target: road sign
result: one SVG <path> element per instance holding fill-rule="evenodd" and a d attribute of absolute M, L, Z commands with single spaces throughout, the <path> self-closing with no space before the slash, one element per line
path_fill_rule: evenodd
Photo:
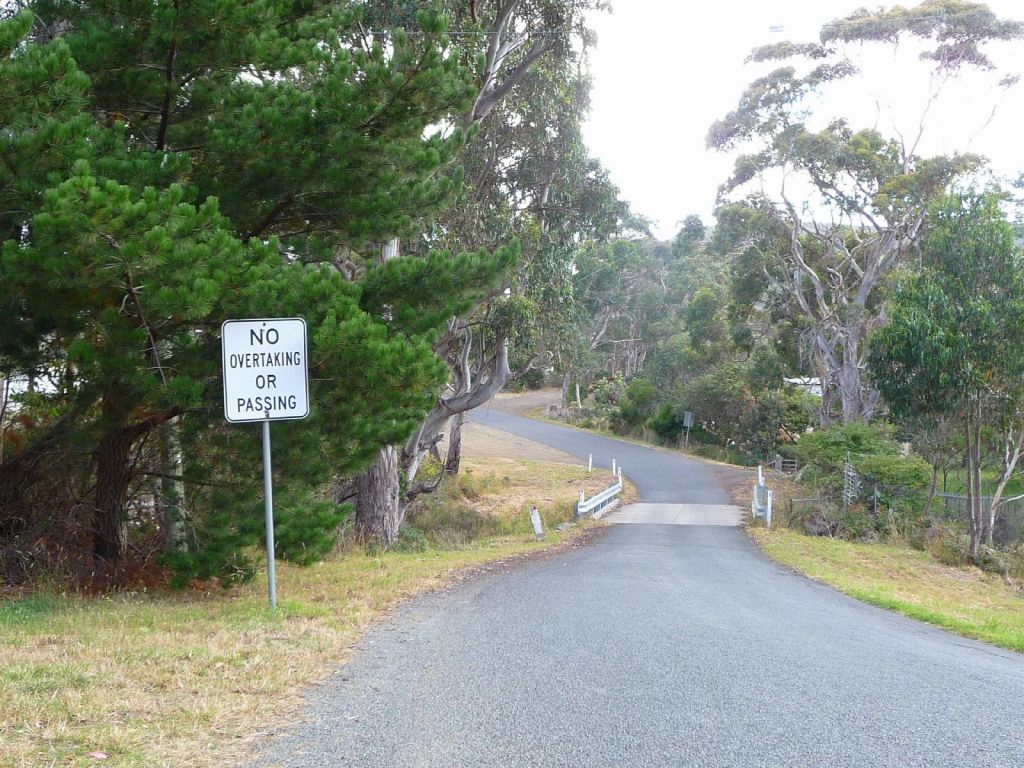
<path fill-rule="evenodd" d="M 225 419 L 233 423 L 262 422 L 265 506 L 265 519 L 269 606 L 272 610 L 276 608 L 276 587 L 270 425 L 271 420 L 305 419 L 309 412 L 307 349 L 305 320 L 299 318 L 274 318 L 270 319 L 229 320 L 222 323 L 222 347 Z"/>
<path fill-rule="evenodd" d="M 229 320 L 222 324 L 222 348 L 224 383 L 224 408 L 227 421 L 237 423 L 307 418 L 309 411 L 307 350 L 305 321 L 300 318 L 275 318 L 271 319 Z"/>
<path fill-rule="evenodd" d="M 694 424 L 694 418 L 693 413 L 689 411 L 684 411 L 684 420 L 683 427 L 691 428 Z"/>

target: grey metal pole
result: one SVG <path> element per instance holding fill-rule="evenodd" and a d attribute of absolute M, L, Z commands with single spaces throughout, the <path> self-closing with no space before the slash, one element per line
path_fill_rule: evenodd
<path fill-rule="evenodd" d="M 263 452 L 265 508 L 266 546 L 267 553 L 269 606 L 271 610 L 276 609 L 276 587 L 275 554 L 273 519 L 272 473 L 269 413 L 263 423 Z"/>

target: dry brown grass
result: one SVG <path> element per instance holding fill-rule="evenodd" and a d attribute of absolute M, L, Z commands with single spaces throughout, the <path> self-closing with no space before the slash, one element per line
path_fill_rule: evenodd
<path fill-rule="evenodd" d="M 265 583 L 261 579 L 233 590 L 178 594 L 122 594 L 103 598 L 45 595 L 0 606 L 0 762 L 4 767 L 71 766 L 224 766 L 238 763 L 286 717 L 295 717 L 302 687 L 327 675 L 346 658 L 366 627 L 410 596 L 448 584 L 467 568 L 565 543 L 587 526 L 562 534 L 551 532 L 544 543 L 534 541 L 527 524 L 521 532 L 482 539 L 461 550 L 381 554 L 355 550 L 339 560 L 307 568 L 279 565 L 279 610 L 272 616 L 266 611 Z M 480 486 L 478 502 L 492 514 L 519 519 L 531 503 L 544 507 L 571 503 L 583 482 L 591 491 L 606 485 L 611 476 L 586 474 L 585 468 L 488 459 L 467 462 L 466 470 Z M 107 754 L 107 760 L 87 756 L 93 751 Z"/>
<path fill-rule="evenodd" d="M 488 478 L 475 504 L 484 513 L 506 518 L 517 514 L 533 505 L 549 509 L 570 507 L 577 499 L 582 488 L 588 498 L 612 484 L 615 480 L 609 471 L 600 468 L 588 474 L 576 466 L 499 458 L 490 458 L 485 461 L 479 460 L 469 462 L 466 475 L 470 478 L 481 474 Z M 630 493 L 636 494 L 626 482 L 626 501 L 630 500 Z"/>

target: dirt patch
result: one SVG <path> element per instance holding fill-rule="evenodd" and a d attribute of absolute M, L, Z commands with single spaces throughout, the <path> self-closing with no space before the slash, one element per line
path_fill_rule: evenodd
<path fill-rule="evenodd" d="M 545 389 L 520 393 L 502 393 L 498 395 L 491 402 L 489 406 L 497 410 L 516 415 L 528 416 L 530 411 L 544 410 L 550 405 L 559 405 L 561 401 L 561 392 L 557 389 Z"/>
<path fill-rule="evenodd" d="M 496 458 L 525 459 L 546 462 L 580 465 L 580 459 L 568 453 L 486 426 L 470 422 L 463 426 L 463 455 L 468 458 Z M 445 450 L 446 440 L 439 447 L 443 456 Z"/>
<path fill-rule="evenodd" d="M 566 452 L 505 432 L 467 420 L 463 427 L 463 456 L 470 458 L 496 458 L 523 459 L 544 462 L 579 465 L 580 459 Z M 560 402 L 560 390 L 550 389 L 520 393 L 501 393 L 485 407 L 519 416 L 526 416 L 533 411 L 546 408 L 548 404 Z M 438 445 L 442 455 L 446 452 L 447 437 Z"/>
<path fill-rule="evenodd" d="M 725 489 L 732 503 L 744 509 L 750 509 L 753 496 L 753 487 L 757 481 L 757 468 L 751 468 L 727 465 L 715 462 L 705 462 L 713 471 L 717 479 Z"/>

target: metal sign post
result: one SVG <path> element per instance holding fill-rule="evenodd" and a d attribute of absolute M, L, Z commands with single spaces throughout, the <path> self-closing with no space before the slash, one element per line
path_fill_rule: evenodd
<path fill-rule="evenodd" d="M 222 346 L 225 419 L 232 423 L 262 422 L 266 541 L 269 603 L 271 610 L 277 608 L 270 427 L 270 421 L 304 419 L 309 413 L 306 322 L 299 317 L 246 320 L 228 320 L 222 324 Z"/>
<path fill-rule="evenodd" d="M 276 587 L 275 548 L 273 524 L 272 466 L 271 461 L 270 420 L 269 413 L 267 418 L 263 420 L 262 425 L 264 476 L 266 544 L 268 571 L 268 585 L 269 605 L 272 610 L 276 608 Z"/>

